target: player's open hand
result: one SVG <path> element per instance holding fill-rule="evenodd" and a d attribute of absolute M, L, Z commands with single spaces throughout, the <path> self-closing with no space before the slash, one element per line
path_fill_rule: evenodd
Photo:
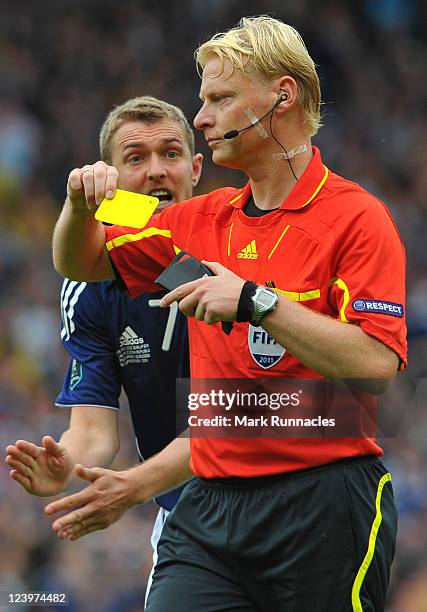
<path fill-rule="evenodd" d="M 113 166 L 108 165 L 102 161 L 98 161 L 92 165 L 86 165 L 81 168 L 76 168 L 72 170 L 69 176 L 67 186 L 67 191 L 68 199 L 76 210 L 89 210 L 94 212 L 105 197 L 112 198 L 115 194 L 117 188 L 118 178 L 118 170 Z"/>
<path fill-rule="evenodd" d="M 64 446 L 57 443 L 51 436 L 44 436 L 41 447 L 24 440 L 19 440 L 13 445 L 9 445 L 6 449 L 7 455 L 5 461 L 11 467 L 10 476 L 24 488 L 30 494 L 41 496 L 52 496 L 63 492 L 74 467 L 74 461 Z"/>
<path fill-rule="evenodd" d="M 75 470 L 75 475 L 82 479 L 91 482 L 86 488 L 77 493 L 52 502 L 46 506 L 45 511 L 49 516 L 65 510 L 72 511 L 54 521 L 52 527 L 60 539 L 66 539 L 73 541 L 94 531 L 104 529 L 119 519 L 125 511 L 134 505 L 133 499 L 134 487 L 128 471 L 118 472 L 97 467 L 89 469 L 77 464 Z"/>
<path fill-rule="evenodd" d="M 240 294 L 245 281 L 219 263 L 203 261 L 202 263 L 211 269 L 215 276 L 207 276 L 184 284 L 165 295 L 160 302 L 160 307 L 166 307 L 175 301 L 179 301 L 179 308 L 187 317 L 193 317 L 210 325 L 219 321 L 230 322 L 235 321 Z"/>

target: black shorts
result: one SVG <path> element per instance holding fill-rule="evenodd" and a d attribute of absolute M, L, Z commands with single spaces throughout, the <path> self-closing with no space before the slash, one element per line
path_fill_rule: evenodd
<path fill-rule="evenodd" d="M 158 547 L 158 559 L 148 600 L 146 612 L 380 612 L 384 610 L 391 565 L 394 556 L 397 520 L 390 475 L 376 457 L 361 457 L 289 474 L 263 478 L 202 480 L 197 478 L 187 486 L 178 504 L 168 517 Z"/>

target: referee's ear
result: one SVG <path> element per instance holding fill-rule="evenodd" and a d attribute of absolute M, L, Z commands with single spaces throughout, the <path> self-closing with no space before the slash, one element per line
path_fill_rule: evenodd
<path fill-rule="evenodd" d="M 196 187 L 199 181 L 201 175 L 202 169 L 203 159 L 203 155 L 200 153 L 198 153 L 193 156 L 192 161 L 192 172 L 191 179 L 193 188 Z"/>

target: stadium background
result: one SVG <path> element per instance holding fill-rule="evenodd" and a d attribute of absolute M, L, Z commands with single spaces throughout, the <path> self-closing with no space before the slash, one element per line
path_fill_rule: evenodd
<path fill-rule="evenodd" d="M 192 57 L 195 47 L 209 36 L 234 24 L 241 16 L 268 12 L 298 27 L 319 67 L 322 84 L 325 125 L 313 142 L 321 147 L 326 165 L 361 184 L 387 202 L 402 233 L 408 253 L 408 313 L 411 365 L 405 376 L 414 401 L 401 400 L 400 409 L 405 417 L 396 439 L 386 440 L 387 464 L 392 468 L 400 519 L 397 559 L 394 565 L 388 612 L 425 612 L 427 608 L 427 434 L 426 399 L 427 317 L 427 183 L 426 166 L 427 114 L 427 81 L 426 4 L 415 0 L 336 1 L 280 0 L 261 1 L 213 0 L 150 1 L 44 0 L 33 2 L 3 0 L 0 10 L 0 447 L 21 438 L 39 441 L 46 432 L 58 437 L 67 424 L 68 412 L 52 407 L 65 367 L 65 355 L 58 341 L 60 279 L 53 270 L 50 252 L 51 232 L 65 194 L 66 177 L 71 168 L 97 160 L 97 136 L 103 118 L 113 105 L 133 95 L 151 94 L 180 105 L 191 119 L 199 107 L 198 81 Z M 0 590 L 64 590 L 70 594 L 73 611 L 126 612 L 140 610 L 146 576 L 150 567 L 149 535 L 155 511 L 153 503 L 133 510 L 107 531 L 95 533 L 75 543 L 60 542 L 51 534 L 49 521 L 41 515 L 45 500 L 29 497 L 9 479 L 7 466 L 0 464 Z M 243 185 L 243 176 L 213 166 L 203 139 L 198 136 L 198 149 L 205 154 L 205 169 L 198 193 L 226 184 Z M 115 467 L 123 468 L 137 460 L 125 408 L 121 428 L 122 447 Z"/>

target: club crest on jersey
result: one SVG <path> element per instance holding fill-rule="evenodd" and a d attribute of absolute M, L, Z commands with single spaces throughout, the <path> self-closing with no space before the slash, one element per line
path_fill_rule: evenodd
<path fill-rule="evenodd" d="M 397 317 L 402 318 L 404 314 L 404 309 L 402 304 L 387 301 L 379 300 L 374 300 L 358 299 L 353 301 L 352 305 L 354 310 L 358 312 L 366 312 L 380 314 L 385 314 Z"/>
<path fill-rule="evenodd" d="M 280 361 L 286 352 L 286 349 L 279 344 L 264 330 L 260 327 L 255 327 L 249 324 L 248 329 L 248 345 L 251 356 L 254 360 L 261 368 L 266 369 L 270 368 Z"/>
<path fill-rule="evenodd" d="M 71 369 L 70 382 L 69 387 L 72 392 L 81 381 L 83 377 L 83 370 L 82 363 L 74 359 L 72 360 Z"/>
<path fill-rule="evenodd" d="M 256 259 L 258 258 L 258 254 L 255 240 L 253 240 L 239 252 L 237 256 L 240 259 Z"/>

